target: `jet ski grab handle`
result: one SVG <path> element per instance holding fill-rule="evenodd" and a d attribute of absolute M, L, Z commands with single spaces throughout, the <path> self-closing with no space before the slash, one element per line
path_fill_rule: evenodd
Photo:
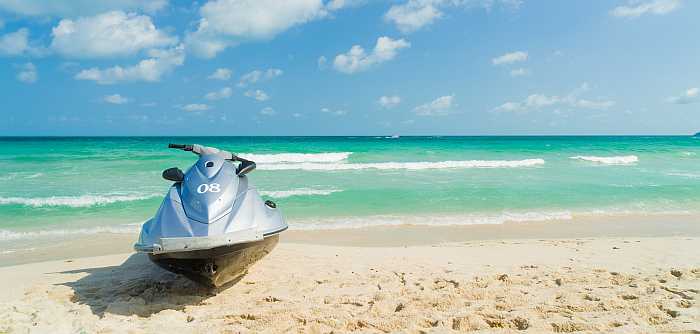
<path fill-rule="evenodd" d="M 211 147 L 204 146 L 196 144 L 191 145 L 183 144 L 172 144 L 172 143 L 167 146 L 170 148 L 180 149 L 184 151 L 190 151 L 198 155 L 207 154 L 213 154 L 217 155 L 226 160 L 237 162 L 241 162 L 236 169 L 236 173 L 240 176 L 244 175 L 250 172 L 256 168 L 255 162 L 245 159 L 241 158 L 230 152 Z"/>

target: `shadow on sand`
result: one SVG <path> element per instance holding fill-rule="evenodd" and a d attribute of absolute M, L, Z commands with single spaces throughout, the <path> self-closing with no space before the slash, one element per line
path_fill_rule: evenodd
<path fill-rule="evenodd" d="M 145 254 L 133 254 L 122 264 L 118 266 L 85 269 L 62 272 L 66 274 L 87 273 L 87 276 L 72 282 L 61 284 L 72 288 L 74 292 L 71 302 L 89 305 L 93 313 L 101 317 L 106 313 L 130 316 L 135 315 L 146 317 L 166 309 L 181 310 L 190 305 L 198 305 L 204 300 L 216 294 L 221 289 L 217 290 L 202 286 L 187 279 L 182 276 L 168 272 L 151 263 Z"/>

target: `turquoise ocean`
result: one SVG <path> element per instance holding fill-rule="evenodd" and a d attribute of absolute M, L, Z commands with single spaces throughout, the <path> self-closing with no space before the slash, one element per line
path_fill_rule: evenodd
<path fill-rule="evenodd" d="M 166 148 L 169 142 L 212 146 L 232 151 L 257 162 L 258 169 L 248 176 L 264 197 L 274 200 L 283 211 L 293 230 L 335 229 L 408 224 L 444 225 L 487 224 L 549 220 L 573 220 L 578 215 L 617 215 L 692 214 L 700 212 L 700 140 L 692 137 L 295 137 L 66 137 L 62 138 L 0 138 L 0 251 L 5 243 L 30 243 L 35 239 L 106 233 L 132 233 L 156 211 L 170 183 L 161 178 L 162 169 L 178 166 L 184 170 L 196 160 L 194 154 Z"/>

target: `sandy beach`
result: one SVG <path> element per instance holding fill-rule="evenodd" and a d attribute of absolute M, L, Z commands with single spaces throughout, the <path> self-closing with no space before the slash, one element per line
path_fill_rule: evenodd
<path fill-rule="evenodd" d="M 172 332 L 213 333 L 266 332 L 334 333 L 355 331 L 378 333 L 401 332 L 606 332 L 637 333 L 648 332 L 693 333 L 700 331 L 700 253 L 698 232 L 672 235 L 657 226 L 658 236 L 605 237 L 592 232 L 572 237 L 475 240 L 417 243 L 364 246 L 353 245 L 352 240 L 338 246 L 303 243 L 299 235 L 291 234 L 291 240 L 283 241 L 272 254 L 255 265 L 247 276 L 230 288 L 220 291 L 205 289 L 181 277 L 158 269 L 143 256 L 131 253 L 31 263 L 0 268 L 1 299 L 0 312 L 0 333 L 113 333 Z"/>

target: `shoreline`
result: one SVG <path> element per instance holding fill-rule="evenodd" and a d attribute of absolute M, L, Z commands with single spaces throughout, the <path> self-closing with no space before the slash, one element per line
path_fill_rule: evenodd
<path fill-rule="evenodd" d="M 281 243 L 359 247 L 399 247 L 429 245 L 468 241 L 547 239 L 605 238 L 626 237 L 672 237 L 677 236 L 700 237 L 700 218 L 696 215 L 620 215 L 616 216 L 583 216 L 568 220 L 558 220 L 522 222 L 510 222 L 498 224 L 451 225 L 447 226 L 417 225 L 382 226 L 361 228 L 318 230 L 288 230 L 281 235 Z M 0 268 L 10 266 L 31 263 L 128 253 L 133 252 L 132 246 L 138 234 L 104 233 L 59 240 L 32 240 L 37 246 L 31 251 L 19 250 L 13 253 L 0 254 Z"/>

